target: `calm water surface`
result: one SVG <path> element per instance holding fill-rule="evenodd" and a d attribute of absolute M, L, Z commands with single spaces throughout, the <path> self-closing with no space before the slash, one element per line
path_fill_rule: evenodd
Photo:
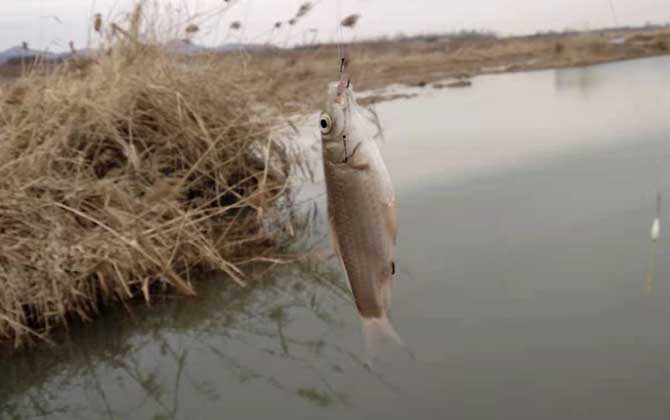
<path fill-rule="evenodd" d="M 416 361 L 393 347 L 383 354 L 372 372 L 363 368 L 360 326 L 343 278 L 331 257 L 288 266 L 271 273 L 254 273 L 264 284 L 255 290 L 241 291 L 216 278 L 202 283 L 198 300 L 179 300 L 108 314 L 99 322 L 75 329 L 65 344 L 0 361 L 0 418 L 78 419 L 353 418 L 663 419 L 670 413 L 670 276 L 667 210 L 662 211 L 662 235 L 655 250 L 650 248 L 649 234 L 658 189 L 670 200 L 667 172 L 670 160 L 670 58 L 657 58 L 579 69 L 478 77 L 471 88 L 459 90 L 425 90 L 420 97 L 377 105 L 387 139 L 383 150 L 398 191 L 400 231 L 392 321 L 416 354 Z M 318 212 L 314 238 L 324 238 L 324 212 Z M 653 276 L 647 273 L 651 251 L 657 256 Z"/>

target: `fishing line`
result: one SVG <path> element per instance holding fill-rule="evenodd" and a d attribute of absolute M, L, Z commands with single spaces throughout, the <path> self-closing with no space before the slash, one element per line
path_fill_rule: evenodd
<path fill-rule="evenodd" d="M 653 283 L 655 275 L 655 264 L 656 250 L 661 228 L 660 223 L 662 207 L 662 197 L 660 179 L 660 174 L 658 162 L 659 157 L 657 153 L 653 153 L 651 150 L 655 145 L 651 143 L 650 147 L 652 163 L 653 163 L 652 167 L 654 180 L 654 184 L 656 195 L 656 200 L 655 217 L 652 222 L 650 230 L 650 241 L 651 239 L 648 263 L 648 267 L 645 285 L 645 291 L 647 294 L 651 294 L 653 290 Z"/>
<path fill-rule="evenodd" d="M 615 25 L 617 28 L 619 25 L 617 15 L 613 1 L 614 0 L 608 0 L 609 5 L 611 13 L 612 14 Z"/>
<path fill-rule="evenodd" d="M 241 43 L 242 41 L 243 43 L 246 38 L 247 30 L 247 26 L 249 21 L 249 17 L 251 13 L 252 7 L 252 0 L 248 0 L 246 4 L 246 6 L 244 18 L 244 25 L 243 25 L 240 37 L 241 37 Z"/>
<path fill-rule="evenodd" d="M 340 64 L 339 71 L 339 81 L 342 82 L 347 72 L 347 68 L 348 64 L 346 46 L 344 40 L 344 36 L 342 28 L 342 0 L 338 0 L 337 7 L 338 7 L 337 14 L 338 15 L 337 22 L 337 27 L 336 31 L 338 40 L 337 41 L 338 45 L 339 59 Z M 348 79 L 346 84 L 346 88 L 349 88 L 350 84 L 350 80 Z"/>
<path fill-rule="evenodd" d="M 336 28 L 339 57 L 339 69 L 337 93 L 338 96 L 345 95 L 345 89 L 350 88 L 350 80 L 347 76 L 346 88 L 343 82 L 346 74 L 347 66 L 346 52 L 344 44 L 343 34 L 341 22 L 342 22 L 342 0 L 338 0 L 337 5 L 337 23 L 336 21 L 337 29 Z M 343 163 L 347 163 L 349 159 L 347 148 L 347 142 L 346 135 L 343 134 L 342 139 L 344 151 L 344 158 Z M 351 116 L 350 114 L 345 116 L 345 128 L 344 132 L 347 132 L 346 127 Z M 354 151 L 355 154 L 357 146 Z"/>
<path fill-rule="evenodd" d="M 344 59 L 343 44 L 342 46 L 343 40 L 343 34 L 341 26 L 342 14 L 342 0 L 338 0 L 337 5 L 337 12 L 336 31 L 336 35 L 338 47 L 338 51 L 340 60 L 340 78 L 342 74 L 344 67 Z"/>
<path fill-rule="evenodd" d="M 650 230 L 650 242 L 647 269 L 645 280 L 645 294 L 651 294 L 653 287 L 653 283 L 655 272 L 655 263 L 656 247 L 657 241 L 660 235 L 660 223 L 662 199 L 658 163 L 658 155 L 651 153 L 652 166 L 654 181 L 654 185 L 656 196 L 656 207 L 655 216 L 652 222 Z M 616 28 L 619 26 L 619 22 L 614 3 L 614 0 L 608 0 L 610 11 Z"/>

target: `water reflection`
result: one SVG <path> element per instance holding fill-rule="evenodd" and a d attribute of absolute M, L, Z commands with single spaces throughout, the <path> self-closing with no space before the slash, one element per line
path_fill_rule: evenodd
<path fill-rule="evenodd" d="M 649 247 L 649 224 L 656 195 L 670 189 L 670 180 L 659 175 L 651 161 L 670 162 L 669 96 L 658 93 L 670 80 L 670 59 L 664 58 L 596 67 L 557 82 L 553 71 L 482 77 L 468 90 L 429 92 L 415 99 L 378 104 L 377 109 L 388 139 L 383 151 L 398 191 L 399 215 L 398 274 L 394 289 L 393 321 L 402 337 L 416 352 L 416 362 L 403 356 L 380 360 L 378 371 L 365 370 L 360 325 L 346 286 L 326 244 L 321 175 L 315 172 L 317 200 L 305 201 L 315 233 L 308 240 L 318 256 L 254 276 L 266 282 L 258 289 L 242 290 L 216 278 L 200 284 L 201 297 L 196 300 L 165 300 L 151 308 L 135 307 L 132 314 L 114 312 L 92 325 L 74 329 L 68 343 L 0 362 L 0 418 L 220 418 L 435 418 L 438 414 L 458 418 L 600 419 L 665 418 L 670 407 L 667 400 L 670 304 L 670 250 L 667 246 Z M 644 272 L 650 273 L 650 296 L 641 294 Z"/>
<path fill-rule="evenodd" d="M 1 365 L 4 403 L 0 412 L 10 418 L 31 418 L 39 415 L 57 418 L 148 418 L 139 413 L 154 413 L 154 418 L 179 418 L 189 411 L 179 398 L 183 395 L 195 396 L 210 403 L 220 400 L 228 391 L 221 385 L 235 382 L 255 388 L 254 383 L 272 387 L 320 406 L 347 404 L 346 392 L 332 384 L 328 378 L 332 372 L 341 374 L 348 369 L 362 369 L 364 361 L 353 351 L 330 339 L 344 323 L 336 318 L 338 305 L 350 307 L 351 300 L 338 272 L 321 262 L 308 259 L 266 274 L 256 273 L 255 278 L 268 278 L 260 289 L 246 290 L 222 285 L 224 278 L 212 278 L 201 284 L 199 301 L 167 300 L 150 308 L 135 308 L 133 318 L 123 314 L 110 314 L 94 325 L 77 328 L 71 340 L 63 345 L 3 361 Z M 278 374 L 276 366 L 298 365 L 302 381 L 295 383 L 290 376 Z M 217 376 L 225 373 L 228 378 L 209 379 L 206 366 L 216 366 Z M 60 358 L 43 357 L 50 352 L 59 352 Z M 319 336 L 304 332 L 308 331 L 320 331 Z M 324 366 L 323 359 L 331 362 Z"/>
<path fill-rule="evenodd" d="M 554 70 L 554 86 L 557 91 L 577 91 L 586 96 L 595 91 L 600 83 L 606 83 L 606 77 L 602 75 L 602 72 L 592 66 L 584 67 L 560 69 Z"/>
<path fill-rule="evenodd" d="M 646 276 L 645 277 L 645 285 L 644 290 L 647 295 L 652 294 L 653 290 L 653 285 L 655 274 L 656 243 L 657 245 L 657 241 L 651 241 L 649 247 L 649 252 Z"/>

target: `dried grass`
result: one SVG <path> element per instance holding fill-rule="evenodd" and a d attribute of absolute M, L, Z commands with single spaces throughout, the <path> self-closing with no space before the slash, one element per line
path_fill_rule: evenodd
<path fill-rule="evenodd" d="M 262 75 L 252 73 L 242 62 L 213 65 L 207 61 L 183 63 L 156 48 L 129 39 L 84 66 L 64 65 L 45 74 L 37 72 L 25 76 L 0 94 L 0 342 L 12 340 L 17 347 L 37 337 L 47 340 L 52 327 L 66 325 L 70 319 L 91 319 L 104 305 L 140 297 L 149 302 L 155 292 L 174 291 L 183 295 L 196 294 L 191 279 L 195 270 L 222 270 L 241 285 L 244 281 L 240 265 L 255 260 L 274 261 L 278 254 L 281 207 L 290 201 L 289 174 L 298 157 L 288 143 L 274 136 L 278 113 L 258 101 L 256 92 L 263 93 Z"/>
<path fill-rule="evenodd" d="M 297 12 L 295 17 L 299 19 L 305 16 L 311 11 L 313 7 L 312 3 L 308 1 L 308 2 L 303 3 L 299 8 L 298 12 Z"/>
<path fill-rule="evenodd" d="M 355 27 L 359 20 L 361 16 L 358 14 L 353 14 L 346 17 L 342 20 L 341 25 L 344 27 L 351 28 Z"/>

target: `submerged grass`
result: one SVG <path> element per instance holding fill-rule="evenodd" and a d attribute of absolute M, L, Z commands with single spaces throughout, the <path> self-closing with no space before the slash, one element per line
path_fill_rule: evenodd
<path fill-rule="evenodd" d="M 290 204 L 289 173 L 300 158 L 295 149 L 276 135 L 279 112 L 260 102 L 258 93 L 263 92 L 262 74 L 252 72 L 241 59 L 215 65 L 205 60 L 186 63 L 158 49 L 129 39 L 99 57 L 66 64 L 50 70 L 31 72 L 0 92 L 0 341 L 13 341 L 16 346 L 48 336 L 53 327 L 66 325 L 72 319 L 91 319 L 104 305 L 140 297 L 149 302 L 154 293 L 169 290 L 185 295 L 196 294 L 190 275 L 197 270 L 222 270 L 240 284 L 244 282 L 240 265 L 257 260 L 274 260 L 278 255 L 280 233 L 288 221 L 280 209 Z"/>

